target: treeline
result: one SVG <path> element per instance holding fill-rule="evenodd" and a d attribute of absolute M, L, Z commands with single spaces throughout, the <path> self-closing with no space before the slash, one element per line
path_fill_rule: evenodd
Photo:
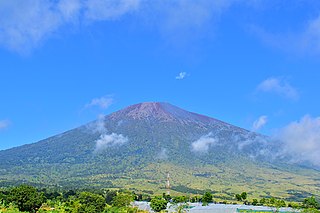
<path fill-rule="evenodd" d="M 106 212 L 117 213 L 132 213 L 145 212 L 131 206 L 132 201 L 145 201 L 150 202 L 150 206 L 154 211 L 159 212 L 167 208 L 168 203 L 178 206 L 177 212 L 181 212 L 182 208 L 186 207 L 188 202 L 194 203 L 201 202 L 203 206 L 212 203 L 217 203 L 214 198 L 212 192 L 207 191 L 201 196 L 171 196 L 164 193 L 160 196 L 151 196 L 147 194 L 136 193 L 128 190 L 98 190 L 94 189 L 80 190 L 70 190 L 38 189 L 32 186 L 26 185 L 19 185 L 21 186 L 0 189 L 0 213 L 4 212 L 9 213 L 27 212 L 36 213 L 34 212 L 42 213 L 46 212 L 55 213 L 102 213 Z M 218 203 L 229 204 L 235 204 L 242 203 L 246 205 L 260 205 L 278 208 L 285 207 L 291 207 L 295 209 L 300 209 L 301 212 L 306 212 L 319 213 L 320 203 L 313 197 L 306 198 L 300 203 L 286 203 L 284 200 L 275 198 L 249 199 L 246 192 L 234 195 L 234 202 L 223 201 Z"/>
<path fill-rule="evenodd" d="M 90 190 L 92 189 L 84 190 L 60 190 L 36 189 L 35 187 L 27 185 L 20 185 L 20 186 L 4 189 L 0 189 L 0 212 L 12 213 L 25 212 L 29 212 L 33 213 L 37 212 L 41 213 L 45 212 L 58 213 L 95 213 L 112 212 L 116 213 L 121 212 L 130 212 L 128 213 L 145 212 L 130 206 L 130 203 L 135 200 L 138 201 L 150 201 L 151 199 L 150 195 L 138 194 L 125 190 Z"/>

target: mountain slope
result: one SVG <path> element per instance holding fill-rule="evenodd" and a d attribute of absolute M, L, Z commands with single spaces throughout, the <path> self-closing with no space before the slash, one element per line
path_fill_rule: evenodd
<path fill-rule="evenodd" d="M 312 193 L 317 194 L 319 190 L 319 172 L 311 169 L 304 169 L 298 166 L 286 164 L 283 160 L 277 158 L 277 146 L 266 137 L 240 128 L 212 118 L 183 110 L 167 103 L 157 103 L 150 102 L 133 105 L 80 127 L 36 143 L 22 146 L 0 152 L 0 184 L 4 185 L 12 183 L 26 182 L 43 185 L 64 186 L 86 186 L 135 188 L 136 190 L 162 192 L 166 175 L 169 171 L 172 177 L 173 190 L 177 193 L 181 192 L 196 193 L 206 189 L 216 191 L 224 199 L 232 196 L 231 192 L 245 190 L 256 195 L 265 195 L 284 196 L 294 198 Z"/>

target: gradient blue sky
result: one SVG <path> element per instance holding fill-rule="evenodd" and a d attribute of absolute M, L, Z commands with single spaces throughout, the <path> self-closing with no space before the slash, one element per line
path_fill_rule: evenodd
<path fill-rule="evenodd" d="M 247 129 L 271 135 L 295 121 L 300 125 L 308 124 L 320 131 L 320 102 L 319 98 L 320 86 L 320 1 L 316 0 L 23 0 L 1 0 L 0 8 L 0 150 L 37 141 L 73 128 L 95 119 L 101 114 L 107 114 L 132 104 L 149 101 L 165 101 L 191 111 L 207 115 Z M 308 121 L 302 119 L 309 114 Z"/>

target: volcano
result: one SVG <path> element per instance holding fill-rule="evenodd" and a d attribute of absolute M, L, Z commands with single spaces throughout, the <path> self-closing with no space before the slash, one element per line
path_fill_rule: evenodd
<path fill-rule="evenodd" d="M 69 187 L 124 188 L 150 194 L 164 192 L 167 173 L 170 173 L 173 194 L 187 193 L 200 194 L 209 189 L 222 199 L 232 199 L 235 193 L 247 191 L 249 195 L 260 196 L 274 196 L 294 200 L 311 195 L 319 196 L 319 171 L 287 163 L 286 158 L 279 158 L 278 154 L 282 144 L 272 142 L 270 138 L 207 116 L 187 111 L 168 103 L 156 102 L 147 102 L 133 105 L 108 115 L 101 117 L 97 120 L 74 129 L 38 142 L 6 150 L 0 151 L 0 185 L 5 186 L 14 184 L 27 183 L 40 186 Z"/>

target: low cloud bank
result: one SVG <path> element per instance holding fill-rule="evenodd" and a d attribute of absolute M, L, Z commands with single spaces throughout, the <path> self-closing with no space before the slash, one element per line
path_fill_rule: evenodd
<path fill-rule="evenodd" d="M 210 147 L 216 144 L 216 139 L 212 137 L 212 133 L 210 133 L 208 134 L 203 136 L 199 139 L 195 141 L 191 144 L 191 147 L 192 151 L 199 153 L 207 153 Z"/>
<path fill-rule="evenodd" d="M 284 155 L 291 156 L 293 162 L 300 163 L 304 163 L 308 162 L 315 166 L 320 167 L 320 117 L 313 118 L 309 115 L 305 115 L 300 121 L 296 121 L 291 123 L 285 127 L 280 130 L 276 135 L 276 139 L 284 142 Z"/>
<path fill-rule="evenodd" d="M 118 147 L 123 145 L 129 141 L 129 139 L 121 134 L 112 133 L 110 134 L 104 134 L 100 136 L 100 137 L 96 142 L 95 152 L 100 152 L 110 147 Z"/>

